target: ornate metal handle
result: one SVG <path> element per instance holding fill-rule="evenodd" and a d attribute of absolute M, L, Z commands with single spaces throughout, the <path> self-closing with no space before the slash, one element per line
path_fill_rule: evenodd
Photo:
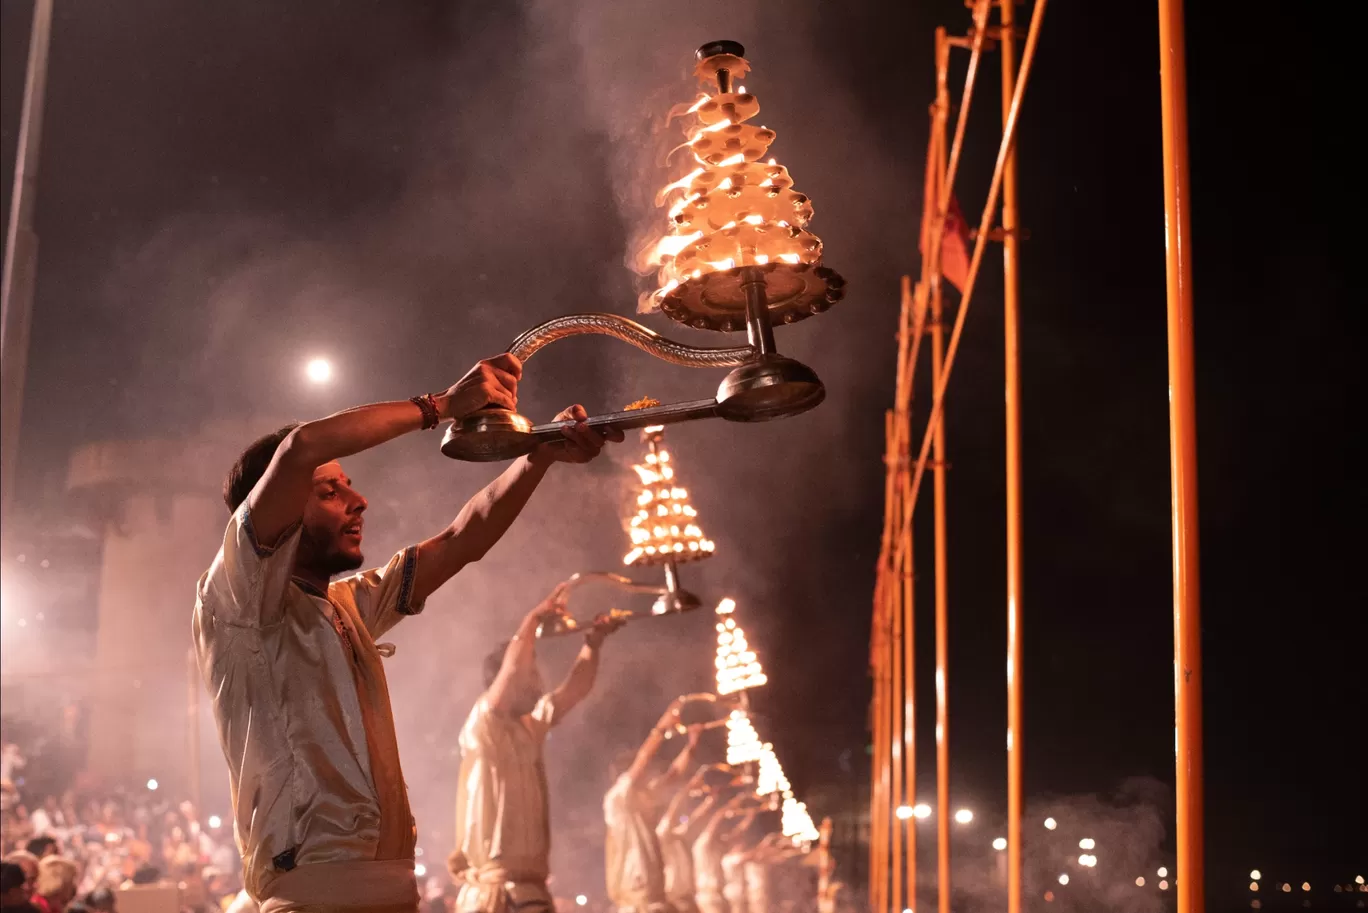
<path fill-rule="evenodd" d="M 701 368 L 728 368 L 748 364 L 757 357 L 757 350 L 750 346 L 724 347 L 713 348 L 688 345 L 670 340 L 631 320 L 611 313 L 583 313 L 554 318 L 525 332 L 516 338 L 507 351 L 523 361 L 554 341 L 575 335 L 605 335 L 621 340 L 665 362 L 681 366 Z"/>

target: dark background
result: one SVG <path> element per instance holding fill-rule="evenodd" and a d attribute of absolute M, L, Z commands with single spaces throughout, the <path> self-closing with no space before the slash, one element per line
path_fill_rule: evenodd
<path fill-rule="evenodd" d="M 536 321 L 575 309 L 630 312 L 638 286 L 623 262 L 637 237 L 659 225 L 641 201 L 668 178 L 649 119 L 691 95 L 691 50 L 705 39 L 744 41 L 775 153 L 814 202 L 827 262 L 850 279 L 849 298 L 827 315 L 779 333 L 780 348 L 818 368 L 830 391 L 818 413 L 771 427 L 691 426 L 670 432 L 673 451 L 719 557 L 688 577 L 709 599 L 730 592 L 771 679 L 757 703 L 796 788 L 817 816 L 858 810 L 866 777 L 867 625 L 883 504 L 882 417 L 891 401 L 899 275 L 914 272 L 935 25 L 962 33 L 970 19 L 961 3 L 503 4 L 341 2 L 194 4 L 148 0 L 131 4 L 57 3 L 36 228 L 42 241 L 19 478 L 20 503 L 37 512 L 65 510 L 60 481 L 70 448 L 90 438 L 188 435 L 207 419 L 299 415 L 441 387 Z M 1312 50 L 1331 24 L 1304 14 L 1271 20 L 1193 2 L 1188 21 L 1201 512 L 1209 879 L 1213 909 L 1243 901 L 1245 873 L 1257 865 L 1269 879 L 1345 881 L 1367 862 L 1361 753 L 1363 640 L 1356 523 L 1365 506 L 1357 461 L 1360 319 L 1348 296 L 1347 239 L 1331 222 L 1358 181 L 1333 125 L 1358 116 L 1338 96 L 1330 54 Z M 1173 781 L 1172 636 L 1157 22 L 1153 5 L 1056 3 L 1048 11 L 1019 135 L 1024 423 L 1026 786 L 1033 800 L 1110 794 L 1129 776 Z M 603 465 L 561 472 L 510 539 L 445 600 L 464 608 L 405 627 L 393 689 L 419 826 L 449 847 L 453 737 L 477 687 L 473 664 L 554 581 L 589 566 L 612 568 L 623 550 L 616 519 L 635 442 Z M 1001 282 L 991 248 L 955 372 L 949 401 L 952 751 L 955 799 L 999 820 L 1005 804 Z M 597 805 L 612 754 L 640 738 L 669 695 L 708 683 L 711 623 L 699 616 L 667 632 L 628 632 L 612 645 L 602 691 L 550 749 L 557 819 L 580 836 L 556 844 L 563 872 L 597 863 Z M 574 397 L 601 411 L 643 396 L 694 398 L 714 383 L 596 339 L 550 349 L 529 366 L 522 411 L 540 420 Z M 373 557 L 437 527 L 492 470 L 442 461 L 426 437 L 358 460 L 352 474 L 372 498 Z M 972 224 L 985 198 L 999 131 L 996 56 L 986 56 L 957 192 Z M 31 4 L 3 0 L 3 186 L 8 209 Z M 930 612 L 920 618 L 922 746 L 931 747 Z M 326 391 L 306 389 L 298 371 L 311 354 L 328 355 L 342 376 Z M 929 528 L 920 529 L 923 605 L 930 605 Z M 714 345 L 651 316 L 655 329 Z M 929 750 L 920 793 L 935 793 Z"/>

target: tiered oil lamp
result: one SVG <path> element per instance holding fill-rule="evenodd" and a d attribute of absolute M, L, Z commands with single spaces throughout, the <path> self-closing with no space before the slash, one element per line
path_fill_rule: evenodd
<path fill-rule="evenodd" d="M 569 591 L 591 581 L 606 584 L 633 593 L 651 593 L 659 595 L 648 613 L 611 609 L 609 618 L 625 621 L 682 613 L 700 607 L 700 599 L 680 586 L 678 563 L 712 557 L 715 544 L 704 536 L 696 511 L 688 501 L 688 492 L 679 485 L 669 452 L 663 447 L 664 426 L 653 425 L 643 429 L 642 438 L 648 448 L 641 463 L 633 466 L 641 485 L 625 524 L 632 545 L 622 561 L 627 566 L 658 566 L 663 569 L 664 585 L 641 583 L 626 577 L 606 572 L 577 573 L 562 584 L 564 598 L 568 598 Z M 543 625 L 537 636 L 558 636 L 585 631 L 594 621 L 580 621 L 566 615 Z"/>
<path fill-rule="evenodd" d="M 844 296 L 844 279 L 821 263 L 822 242 L 805 228 L 813 214 L 809 198 L 793 190 L 788 170 L 767 156 L 775 131 L 748 123 L 760 110 L 755 96 L 733 82 L 749 70 L 742 45 L 732 41 L 715 41 L 698 49 L 695 73 L 707 89 L 687 113 L 694 119 L 686 146 L 693 157 L 692 171 L 663 188 L 658 203 L 669 206 L 669 228 L 648 259 L 658 268 L 659 287 L 650 300 L 666 317 L 697 329 L 747 333 L 747 345 L 721 348 L 698 347 L 670 340 L 625 317 L 606 313 L 573 314 L 553 319 L 520 335 L 507 350 L 524 361 L 553 341 L 578 334 L 610 335 L 668 363 L 692 367 L 732 368 L 711 398 L 593 416 L 586 422 L 591 427 L 637 428 L 714 417 L 743 422 L 765 421 L 799 414 L 821 403 L 826 390 L 812 368 L 776 352 L 773 323 L 789 324 L 824 311 Z M 487 408 L 449 426 L 440 449 L 448 457 L 470 461 L 500 461 L 526 454 L 541 442 L 558 440 L 565 421 L 536 425 L 508 409 Z"/>

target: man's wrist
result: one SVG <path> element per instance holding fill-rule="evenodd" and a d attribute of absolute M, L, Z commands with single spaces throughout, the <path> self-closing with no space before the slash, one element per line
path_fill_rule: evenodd
<path fill-rule="evenodd" d="M 459 416 L 453 415 L 451 411 L 452 405 L 452 397 L 444 392 L 431 395 L 436 406 L 439 415 L 442 420 L 455 420 L 465 416 Z"/>

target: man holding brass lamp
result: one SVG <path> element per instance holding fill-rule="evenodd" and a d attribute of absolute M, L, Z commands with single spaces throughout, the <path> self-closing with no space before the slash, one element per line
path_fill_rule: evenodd
<path fill-rule="evenodd" d="M 468 416 L 487 406 L 515 408 L 521 363 L 504 354 L 481 362 L 443 393 L 357 407 L 319 420 L 282 428 L 250 445 L 231 470 L 223 489 L 231 517 L 219 552 L 198 585 L 192 628 L 201 672 L 206 682 L 230 776 L 235 836 L 243 859 L 245 886 L 266 913 L 410 912 L 420 904 L 414 872 L 415 827 L 399 762 L 392 711 L 381 657 L 393 650 L 375 642 L 400 621 L 421 611 L 426 598 L 461 569 L 483 557 L 511 526 L 554 462 L 588 462 L 619 432 L 598 433 L 579 423 L 587 414 L 577 405 L 560 415 L 577 423 L 564 430 L 564 439 L 521 458 L 463 507 L 448 528 L 392 557 L 383 567 L 332 580 L 363 565 L 361 546 L 366 501 L 337 461 L 412 432 Z"/>

